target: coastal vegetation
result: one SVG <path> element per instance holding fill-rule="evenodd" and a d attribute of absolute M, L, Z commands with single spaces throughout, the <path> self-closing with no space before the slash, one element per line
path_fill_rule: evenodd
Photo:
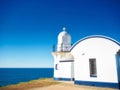
<path fill-rule="evenodd" d="M 11 85 L 0 87 L 0 90 L 25 90 L 38 87 L 43 87 L 53 85 L 61 83 L 59 82 L 54 81 L 52 78 L 41 78 L 43 79 L 33 80 L 32 80 L 28 82 L 21 82 L 17 84 L 13 85 Z"/>

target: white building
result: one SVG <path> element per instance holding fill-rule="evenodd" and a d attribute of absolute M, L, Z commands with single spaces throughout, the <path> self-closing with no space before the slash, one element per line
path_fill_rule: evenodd
<path fill-rule="evenodd" d="M 62 32 L 58 35 L 58 40 L 57 51 L 56 51 L 52 53 L 54 58 L 54 79 L 57 80 L 73 80 L 75 84 L 85 85 L 96 86 L 107 87 L 120 88 L 120 43 L 113 39 L 105 36 L 96 35 L 92 36 L 89 36 L 79 40 L 72 46 L 71 45 L 71 36 L 67 33 L 65 27 Z"/>

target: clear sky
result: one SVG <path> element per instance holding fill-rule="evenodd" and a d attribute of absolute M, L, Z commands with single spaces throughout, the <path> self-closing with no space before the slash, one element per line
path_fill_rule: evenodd
<path fill-rule="evenodd" d="M 64 26 L 68 29 L 67 30 L 72 37 L 72 43 L 74 43 L 78 40 L 84 37 L 91 35 L 105 35 L 115 39 L 120 42 L 120 0 L 0 0 L 0 67 L 53 67 L 53 63 L 54 61 L 52 55 L 51 56 L 52 48 L 53 44 L 57 44 L 57 36 Z"/>

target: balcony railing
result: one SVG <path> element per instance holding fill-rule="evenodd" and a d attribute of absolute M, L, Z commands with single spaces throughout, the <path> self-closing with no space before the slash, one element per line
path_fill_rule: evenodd
<path fill-rule="evenodd" d="M 57 52 L 57 45 L 53 45 L 52 50 L 52 52 Z M 64 49 L 61 49 L 61 52 L 70 52 L 68 51 L 64 51 Z M 71 45 L 72 47 L 72 44 Z"/>

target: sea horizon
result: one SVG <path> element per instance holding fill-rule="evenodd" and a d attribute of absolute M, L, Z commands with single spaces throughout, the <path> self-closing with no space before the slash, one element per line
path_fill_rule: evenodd
<path fill-rule="evenodd" d="M 1 68 L 55 68 L 53 67 L 0 67 Z"/>
<path fill-rule="evenodd" d="M 42 78 L 52 78 L 53 77 L 53 73 L 54 69 L 52 68 L 0 68 L 0 86 L 4 86 L 13 84 L 17 84 L 21 82 L 27 82 L 31 80 L 34 80 Z"/>

